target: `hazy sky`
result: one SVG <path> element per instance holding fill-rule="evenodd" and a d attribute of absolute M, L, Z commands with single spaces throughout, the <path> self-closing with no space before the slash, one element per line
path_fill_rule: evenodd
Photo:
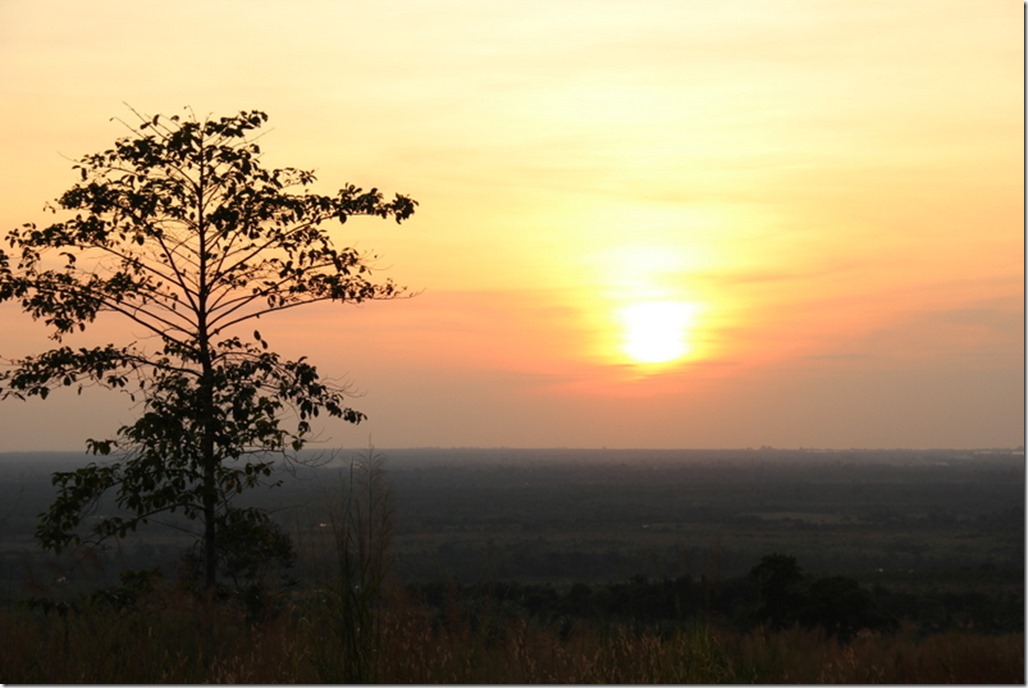
<path fill-rule="evenodd" d="M 376 251 L 393 279 L 423 293 L 410 301 L 310 308 L 261 324 L 264 337 L 285 354 L 310 356 L 324 376 L 349 380 L 363 395 L 353 403 L 371 417 L 362 426 L 327 425 L 323 437 L 332 446 L 747 447 L 975 447 L 1021 445 L 1024 435 L 1024 5 L 997 0 L 765 1 L 346 1 L 178 0 L 174 2 L 0 0 L 0 230 L 47 218 L 41 207 L 76 181 L 69 158 L 104 149 L 125 130 L 112 117 L 131 117 L 123 101 L 146 113 L 267 111 L 266 164 L 317 169 L 322 192 L 350 183 L 409 194 L 421 202 L 416 216 L 403 225 L 365 219 L 339 228 L 339 242 Z M 108 436 L 134 412 L 122 396 L 68 393 L 42 401 L 0 403 L 0 450 L 79 449 L 87 438 Z M 0 355 L 19 356 L 50 346 L 44 331 L 10 304 L 0 307 Z M 88 342 L 115 335 L 101 322 Z"/>

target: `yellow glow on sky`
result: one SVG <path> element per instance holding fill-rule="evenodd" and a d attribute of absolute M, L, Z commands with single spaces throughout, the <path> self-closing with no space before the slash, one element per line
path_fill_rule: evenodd
<path fill-rule="evenodd" d="M 421 204 L 409 225 L 353 220 L 338 238 L 378 254 L 385 274 L 423 294 L 409 301 L 352 308 L 321 308 L 262 323 L 262 333 L 281 350 L 310 357 L 327 374 L 355 380 L 369 425 L 331 430 L 333 441 L 364 446 L 369 432 L 381 446 L 453 445 L 590 446 L 973 446 L 1021 443 L 1024 429 L 1023 5 L 973 0 L 731 1 L 581 0 L 496 3 L 462 0 L 260 2 L 184 0 L 169 4 L 40 0 L 0 3 L 0 167 L 0 230 L 47 218 L 40 207 L 74 182 L 70 158 L 106 148 L 124 130 L 109 118 L 129 116 L 123 101 L 144 112 L 172 114 L 188 104 L 201 114 L 261 108 L 272 117 L 262 144 L 267 165 L 317 169 L 321 192 L 349 183 L 410 194 Z M 0 406 L 0 449 L 36 446 L 41 404 Z M 44 334 L 6 305 L 0 308 L 0 356 L 20 355 L 49 346 Z M 60 441 L 75 448 L 94 428 L 83 424 Z"/>

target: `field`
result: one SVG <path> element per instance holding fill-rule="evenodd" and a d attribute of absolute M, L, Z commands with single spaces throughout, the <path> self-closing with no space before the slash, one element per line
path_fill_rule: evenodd
<path fill-rule="evenodd" d="M 1024 457 L 946 453 L 803 453 L 771 450 L 746 452 L 498 452 L 481 456 L 470 450 L 446 463 L 447 452 L 438 452 L 435 467 L 427 456 L 398 454 L 391 464 L 398 513 L 397 538 L 400 571 L 411 578 L 452 575 L 463 581 L 495 578 L 605 580 L 639 574 L 654 576 L 698 575 L 729 576 L 744 574 L 762 554 L 778 551 L 795 555 L 811 570 L 901 580 L 912 571 L 919 577 L 931 570 L 1004 569 L 1019 575 L 1023 569 Z"/>
<path fill-rule="evenodd" d="M 269 508 L 297 545 L 297 564 L 268 589 L 258 614 L 252 605 L 197 606 L 177 582 L 185 538 L 155 527 L 82 566 L 42 556 L 31 541 L 34 517 L 50 500 L 48 473 L 80 459 L 71 455 L 10 455 L 0 458 L 0 543 L 4 636 L 22 638 L 0 653 L 0 681 L 331 682 L 350 680 L 389 682 L 672 682 L 1024 682 L 1024 578 L 1025 466 L 1023 451 L 818 452 L 767 449 L 730 451 L 384 450 L 390 494 L 390 582 L 367 610 L 376 630 L 355 646 L 353 620 L 331 599 L 341 599 L 334 524 L 353 452 L 343 452 L 328 465 L 284 474 L 284 486 L 252 499 Z M 795 562 L 801 585 L 788 593 L 785 610 L 776 612 L 772 592 L 750 572 L 766 562 Z M 162 570 L 164 579 L 125 598 L 95 596 L 96 589 L 118 590 L 121 569 Z M 173 639 L 198 625 L 211 631 L 204 641 Z M 141 661 L 103 664 L 98 658 L 137 653 Z M 847 611 L 831 601 L 843 598 L 855 601 Z"/>

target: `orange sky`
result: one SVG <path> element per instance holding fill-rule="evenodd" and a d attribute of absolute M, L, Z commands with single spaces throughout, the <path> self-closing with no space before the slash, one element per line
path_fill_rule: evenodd
<path fill-rule="evenodd" d="M 354 403 L 371 417 L 365 426 L 326 425 L 329 445 L 668 447 L 970 447 L 1018 445 L 1024 438 L 1024 5 L 998 1 L 672 1 L 336 1 L 0 2 L 0 210 L 0 229 L 45 219 L 41 206 L 75 181 L 68 158 L 106 148 L 123 131 L 111 116 L 130 116 L 122 101 L 146 113 L 268 111 L 265 163 L 317 169 L 324 192 L 349 182 L 410 194 L 421 203 L 415 218 L 402 226 L 369 220 L 347 223 L 338 240 L 378 252 L 393 279 L 423 292 L 413 300 L 354 308 L 319 306 L 262 324 L 264 335 L 282 352 L 310 356 L 325 376 L 349 379 L 364 395 Z M 133 413 L 123 398 L 94 395 L 85 402 L 72 395 L 0 405 L 0 450 L 78 449 L 86 436 L 105 436 Z M 8 304 L 0 308 L 0 354 L 13 357 L 49 346 L 42 331 Z M 631 341 L 656 341 L 648 356 L 683 355 L 668 362 L 644 365 L 630 357 Z M 115 332 L 103 323 L 90 336 L 101 341 Z"/>

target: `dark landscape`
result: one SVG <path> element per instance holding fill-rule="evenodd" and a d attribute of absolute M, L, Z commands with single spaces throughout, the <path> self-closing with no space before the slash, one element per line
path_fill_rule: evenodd
<path fill-rule="evenodd" d="M 0 681 L 217 681 L 235 677 L 240 681 L 527 682 L 1023 682 L 1025 467 L 1023 450 L 840 451 L 764 449 L 744 450 L 562 450 L 456 449 L 380 450 L 376 485 L 384 510 L 367 513 L 368 547 L 384 552 L 375 598 L 358 599 L 377 629 L 373 647 L 346 651 L 353 614 L 324 601 L 347 578 L 336 542 L 350 490 L 350 464 L 369 454 L 351 449 L 321 456 L 329 464 L 283 472 L 280 488 L 246 494 L 247 502 L 268 510 L 294 544 L 293 566 L 240 577 L 221 609 L 220 670 L 199 642 L 163 643 L 161 659 L 153 659 L 140 637 L 167 638 L 184 619 L 182 561 L 192 537 L 158 526 L 106 548 L 101 557 L 46 557 L 32 540 L 36 517 L 53 499 L 48 475 L 86 461 L 77 454 L 9 454 L 0 458 L 2 565 L 5 636 L 29 638 L 4 650 Z M 76 663 L 76 634 L 87 634 L 82 649 L 94 656 L 127 643 L 126 631 L 143 659 L 125 664 Z M 66 661 L 41 661 L 38 648 L 47 648 Z M 107 635 L 95 633 L 99 618 L 128 626 L 106 625 Z M 245 658 L 258 649 L 274 666 Z M 150 573 L 122 578 L 125 569 Z"/>

